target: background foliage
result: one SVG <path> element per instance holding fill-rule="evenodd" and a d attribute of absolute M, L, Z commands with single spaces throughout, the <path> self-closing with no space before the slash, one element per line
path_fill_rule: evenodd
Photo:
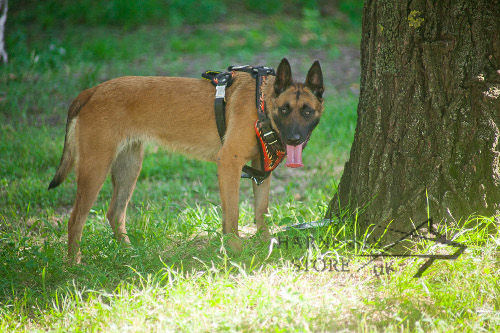
<path fill-rule="evenodd" d="M 362 5 L 362 0 L 339 0 L 335 1 L 319 0 L 292 0 L 288 1 L 278 0 L 261 1 L 255 0 L 232 1 L 214 0 L 199 1 L 191 0 L 143 0 L 139 1 L 127 0 L 111 0 L 107 1 L 91 0 L 78 0 L 74 1 L 62 0 L 29 1 L 21 0 L 12 2 L 10 6 L 10 12 L 20 24 L 36 24 L 45 28 L 79 24 L 93 26 L 97 25 L 127 27 L 132 27 L 144 24 L 167 24 L 173 26 L 184 24 L 193 24 L 221 22 L 241 14 L 257 13 L 262 16 L 268 16 L 279 14 L 298 16 L 306 9 L 323 11 L 324 14 L 338 9 L 356 23 L 360 22 L 360 13 Z"/>

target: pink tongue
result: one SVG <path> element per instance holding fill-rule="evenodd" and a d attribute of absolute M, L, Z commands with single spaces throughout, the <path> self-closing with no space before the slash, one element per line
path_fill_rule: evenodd
<path fill-rule="evenodd" d="M 286 166 L 289 167 L 293 168 L 302 167 L 304 166 L 302 162 L 302 152 L 303 144 L 299 144 L 301 145 L 294 146 L 288 145 L 286 146 L 287 152 L 287 159 Z"/>

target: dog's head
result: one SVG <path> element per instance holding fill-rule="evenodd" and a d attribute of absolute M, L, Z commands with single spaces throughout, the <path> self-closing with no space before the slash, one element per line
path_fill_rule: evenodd
<path fill-rule="evenodd" d="M 323 100 L 322 95 L 324 91 L 322 71 L 319 62 L 315 61 L 309 70 L 304 84 L 293 81 L 290 64 L 285 57 L 281 62 L 277 70 L 274 85 L 274 90 L 275 98 L 272 104 L 272 109 L 268 111 L 274 128 L 279 134 L 287 149 L 287 166 L 292 167 L 298 167 L 303 166 L 301 157 L 303 145 L 308 141 L 313 130 L 318 124 L 323 111 Z"/>

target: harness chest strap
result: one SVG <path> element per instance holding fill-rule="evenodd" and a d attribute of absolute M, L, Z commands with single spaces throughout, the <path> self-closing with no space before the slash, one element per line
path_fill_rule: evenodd
<path fill-rule="evenodd" d="M 256 98 L 258 114 L 258 119 L 254 125 L 257 138 L 260 145 L 262 166 L 265 171 L 271 172 L 276 168 L 286 155 L 286 153 L 279 137 L 273 129 L 270 121 L 265 112 L 265 104 L 264 93 L 262 89 L 262 84 L 267 80 L 266 69 L 259 69 L 256 79 Z M 272 73 L 274 76 L 274 71 Z"/>
<path fill-rule="evenodd" d="M 243 168 L 242 178 L 251 178 L 256 184 L 260 185 L 280 163 L 286 155 L 286 153 L 278 136 L 272 128 L 270 121 L 265 112 L 265 103 L 262 85 L 266 80 L 268 75 L 275 75 L 274 70 L 268 67 L 235 66 L 231 66 L 227 69 L 232 72 L 224 72 L 208 71 L 202 74 L 202 77 L 211 81 L 216 87 L 216 94 L 214 103 L 216 123 L 219 135 L 222 142 L 224 137 L 226 128 L 225 111 L 225 88 L 231 85 L 234 77 L 234 71 L 242 71 L 250 73 L 256 80 L 256 104 L 258 112 L 258 119 L 255 123 L 254 127 L 259 145 L 259 151 L 261 156 L 262 170 L 259 170 L 246 165 Z"/>

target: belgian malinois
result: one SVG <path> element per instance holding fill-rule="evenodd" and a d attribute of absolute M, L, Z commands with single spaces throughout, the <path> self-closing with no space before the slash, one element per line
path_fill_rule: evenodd
<path fill-rule="evenodd" d="M 107 217 L 117 239 L 129 243 L 125 224 L 126 210 L 142 166 L 144 142 L 154 141 L 172 150 L 203 160 L 217 162 L 223 217 L 223 232 L 232 234 L 227 243 L 235 251 L 241 250 L 242 242 L 238 235 L 239 186 L 242 167 L 250 160 L 254 168 L 260 168 L 259 148 L 254 130 L 254 124 L 257 118 L 255 79 L 248 73 L 238 72 L 226 95 L 226 116 L 227 130 L 222 144 L 217 131 L 214 113 L 214 87 L 204 79 L 168 77 L 122 77 L 107 81 L 80 93 L 69 107 L 64 147 L 60 165 L 48 189 L 56 187 L 65 179 L 72 167 L 76 164 L 77 186 L 76 198 L 68 224 L 68 259 L 79 264 L 81 256 L 79 246 L 85 221 L 109 171 L 112 179 L 113 193 Z M 323 111 L 323 78 L 319 61 L 314 62 L 307 74 L 305 83 L 293 82 L 290 63 L 284 58 L 281 62 L 275 76 L 270 76 L 262 87 L 268 117 L 273 128 L 286 146 L 289 166 L 302 166 L 302 147 L 318 123 Z M 269 239 L 269 231 L 263 217 L 267 210 L 270 181 L 270 176 L 260 185 L 253 184 L 256 229 L 265 237 Z"/>

